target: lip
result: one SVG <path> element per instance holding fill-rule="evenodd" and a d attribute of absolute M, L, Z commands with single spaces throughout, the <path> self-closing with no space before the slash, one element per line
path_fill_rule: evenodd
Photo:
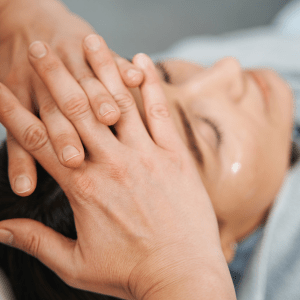
<path fill-rule="evenodd" d="M 261 74 L 255 71 L 251 70 L 249 73 L 255 81 L 260 89 L 262 93 L 263 97 L 263 100 L 265 104 L 266 110 L 269 111 L 270 109 L 270 88 Z"/>

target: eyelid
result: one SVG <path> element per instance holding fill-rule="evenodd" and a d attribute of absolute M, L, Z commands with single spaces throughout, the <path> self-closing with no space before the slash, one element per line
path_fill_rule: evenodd
<path fill-rule="evenodd" d="M 217 142 L 217 149 L 219 149 L 221 144 L 223 143 L 223 133 L 220 129 L 220 127 L 216 124 L 217 123 L 209 118 L 201 116 L 197 114 L 196 117 L 198 119 L 205 122 L 207 124 L 212 128 L 216 136 Z"/>
<path fill-rule="evenodd" d="M 197 118 L 203 121 L 207 124 L 212 128 L 216 135 L 217 141 L 217 148 L 218 150 L 221 144 L 222 144 L 223 138 L 223 134 L 219 126 L 217 126 L 216 122 L 215 122 L 210 119 L 206 117 L 203 117 L 199 115 L 197 115 Z M 163 76 L 166 83 L 172 83 L 171 80 L 170 74 L 169 73 L 166 69 L 164 63 L 160 61 L 156 62 L 156 66 Z"/>
<path fill-rule="evenodd" d="M 156 66 L 163 76 L 165 82 L 171 84 L 172 84 L 170 73 L 166 70 L 165 65 L 163 62 L 159 61 L 155 63 Z"/>
<path fill-rule="evenodd" d="M 188 143 L 189 148 L 193 155 L 196 160 L 201 166 L 205 166 L 204 165 L 203 155 L 201 150 L 198 146 L 198 144 L 192 127 L 184 111 L 178 102 L 174 104 L 176 107 L 182 122 Z"/>

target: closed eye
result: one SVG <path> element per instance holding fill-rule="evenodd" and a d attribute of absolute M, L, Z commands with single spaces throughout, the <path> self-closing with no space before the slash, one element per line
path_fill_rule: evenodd
<path fill-rule="evenodd" d="M 195 134 L 187 117 L 185 113 L 179 103 L 176 103 L 176 107 L 182 122 L 185 132 L 186 137 L 188 142 L 188 146 L 193 155 L 195 159 L 200 165 L 200 166 L 204 166 L 203 154 L 198 145 L 196 139 Z"/>
<path fill-rule="evenodd" d="M 199 115 L 195 116 L 200 120 L 206 123 L 214 130 L 217 140 L 217 146 L 218 150 L 223 141 L 223 134 L 220 129 L 219 126 L 217 126 L 215 122 L 210 119 L 203 117 Z"/>
<path fill-rule="evenodd" d="M 163 76 L 165 82 L 171 84 L 172 84 L 170 73 L 167 71 L 163 63 L 164 62 L 158 62 L 155 64 L 156 66 L 160 71 Z"/>

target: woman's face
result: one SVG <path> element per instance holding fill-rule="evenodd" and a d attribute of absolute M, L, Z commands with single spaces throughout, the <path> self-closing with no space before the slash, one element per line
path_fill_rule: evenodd
<path fill-rule="evenodd" d="M 233 255 L 232 243 L 237 242 L 247 235 L 263 221 L 283 181 L 285 173 L 289 167 L 293 113 L 293 104 L 291 91 L 287 84 L 274 72 L 269 70 L 242 70 L 238 62 L 232 58 L 225 58 L 210 68 L 204 68 L 196 64 L 177 60 L 168 61 L 157 65 L 157 70 L 162 80 L 162 84 L 169 103 L 172 117 L 183 140 L 189 148 L 194 158 L 200 174 L 213 204 L 218 220 L 223 251 L 228 262 L 232 259 Z M 144 120 L 144 115 L 141 98 L 138 90 L 133 90 L 139 109 Z"/>

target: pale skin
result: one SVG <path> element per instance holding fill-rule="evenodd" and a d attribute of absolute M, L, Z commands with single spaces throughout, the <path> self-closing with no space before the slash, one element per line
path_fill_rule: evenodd
<path fill-rule="evenodd" d="M 210 126 L 191 113 L 191 106 L 197 103 L 205 105 L 203 99 L 196 101 L 195 96 L 187 91 L 196 89 L 187 87 L 189 83 L 195 86 L 204 75 L 202 66 L 181 61 L 169 61 L 164 64 L 171 76 L 172 84 L 161 83 L 171 108 L 171 114 L 183 139 L 187 142 L 175 104 L 179 102 L 186 113 L 192 126 L 198 134 L 196 138 L 200 144 L 206 162 L 209 158 L 209 170 L 196 163 L 214 206 L 218 219 L 223 250 L 228 262 L 233 258 L 234 252 L 232 245 L 252 232 L 262 221 L 267 214 L 282 181 L 285 171 L 288 167 L 289 145 L 289 131 L 292 123 L 291 111 L 292 97 L 287 85 L 270 70 L 260 70 L 258 74 L 267 80 L 267 85 L 271 84 L 271 99 L 286 99 L 283 106 L 284 117 L 278 118 L 280 109 L 274 110 L 270 116 L 261 114 L 261 109 L 257 100 L 251 102 L 252 97 L 258 100 L 261 96 L 254 82 L 247 75 L 247 85 L 252 92 L 248 100 L 226 114 L 217 114 L 221 109 L 219 103 L 215 101 L 217 108 L 209 108 L 216 116 L 207 116 L 217 122 L 224 133 L 224 145 L 220 145 L 220 152 L 216 150 L 216 135 Z M 35 73 L 27 58 L 27 46 L 37 38 L 48 42 L 72 75 L 79 83 L 86 94 L 90 98 L 93 110 L 99 121 L 107 125 L 114 124 L 120 116 L 120 111 L 115 99 L 120 97 L 107 90 L 97 79 L 87 63 L 81 41 L 87 35 L 94 32 L 90 25 L 70 13 L 59 2 L 42 0 L 32 0 L 25 2 L 17 0 L 9 1 L 1 0 L 0 5 L 1 20 L 0 47 L 1 81 L 5 83 L 25 107 L 31 110 L 33 105 L 30 98 L 30 92 L 36 95 L 36 102 L 40 107 L 42 98 L 43 107 L 40 111 L 41 119 L 47 126 L 48 132 L 58 158 L 65 167 L 79 167 L 84 159 L 84 151 L 78 135 L 73 125 L 58 109 L 49 92 L 40 79 Z M 9 175 L 12 188 L 19 196 L 28 196 L 34 191 L 36 183 L 36 171 L 33 157 L 22 148 L 8 131 Z M 237 62 L 227 59 L 210 73 L 221 74 L 210 78 L 214 90 L 219 85 L 218 81 L 225 86 L 233 80 L 233 94 L 228 96 L 218 87 L 216 91 L 222 94 L 221 98 L 227 98 L 232 101 L 243 93 L 242 71 Z M 143 76 L 139 69 L 125 60 L 113 54 L 124 82 L 130 87 L 138 86 L 143 81 Z M 99 113 L 101 103 L 109 103 L 116 109 L 102 117 Z M 69 149 L 73 145 L 80 153 L 66 161 L 64 157 L 64 148 Z M 136 91 L 132 91 L 142 115 L 141 99 Z M 248 134 L 241 136 L 241 131 L 233 135 L 241 125 Z M 15 184 L 19 176 L 21 180 L 21 187 L 24 192 L 17 188 Z M 25 176 L 29 179 L 30 187 L 23 186 Z M 203 88 L 199 87 L 200 94 L 207 93 Z M 216 94 L 208 96 L 219 99 Z M 263 126 L 262 122 L 268 122 L 267 126 Z M 242 107 L 249 101 L 248 107 Z M 212 152 L 206 145 L 211 145 Z M 16 54 L 9 58 L 12 52 Z M 255 114 L 258 108 L 260 114 Z M 274 140 L 268 140 L 275 135 Z M 222 161 L 222 167 L 217 161 Z"/>
<path fill-rule="evenodd" d="M 291 135 L 293 120 L 293 97 L 289 86 L 272 70 L 243 70 L 236 59 L 230 58 L 225 58 L 210 68 L 204 68 L 200 65 L 178 60 L 173 60 L 163 63 L 170 76 L 170 83 L 166 83 L 163 79 L 162 72 L 158 70 L 162 80 L 162 86 L 167 97 L 171 114 L 182 138 L 188 146 L 187 137 L 176 103 L 180 104 L 195 134 L 195 139 L 202 153 L 204 165 L 194 160 L 212 202 L 218 221 L 223 252 L 228 263 L 233 259 L 235 250 L 232 245 L 246 237 L 265 220 L 283 181 L 286 172 L 289 168 L 289 161 L 291 142 Z M 217 126 L 222 134 L 222 140 L 219 146 L 217 134 L 213 129 L 204 119 L 207 119 Z M 134 94 L 138 104 L 142 101 L 136 89 Z M 143 108 L 139 105 L 140 111 L 143 117 Z"/>
<path fill-rule="evenodd" d="M 95 98 L 93 109 L 98 120 L 104 124 L 112 125 L 120 118 L 120 110 L 112 95 L 105 90 L 103 86 L 97 79 L 86 61 L 82 45 L 83 38 L 95 33 L 93 28 L 86 22 L 77 16 L 70 13 L 62 3 L 54 0 L 0 0 L 0 54 L 0 82 L 4 83 L 27 109 L 33 112 L 36 106 L 40 106 L 40 100 L 46 98 L 48 103 L 53 102 L 52 97 L 28 61 L 27 52 L 29 45 L 36 40 L 42 40 L 48 43 L 59 57 L 61 62 L 66 66 L 72 76 L 77 80 L 88 97 Z M 84 152 L 82 144 L 76 131 L 71 122 L 52 106 L 47 113 L 42 116 L 42 120 L 47 125 L 50 138 L 54 142 L 55 152 L 62 165 L 72 168 L 80 166 L 84 159 Z M 23 149 L 8 131 L 7 136 L 7 141 L 9 157 L 9 178 L 13 191 L 20 196 L 29 196 L 36 188 L 36 171 L 34 159 L 30 154 Z M 114 54 L 115 59 L 124 81 L 130 87 L 136 87 L 143 81 L 143 75 L 141 71 L 126 60 Z M 100 108 L 103 103 L 111 105 L 104 110 Z M 93 82 L 86 83 L 92 78 Z M 99 91 L 96 95 L 94 90 Z"/>
<path fill-rule="evenodd" d="M 264 219 L 279 189 L 288 168 L 291 126 L 292 122 L 292 96 L 288 87 L 274 72 L 267 70 L 260 70 L 256 76 L 262 76 L 263 85 L 269 86 L 266 90 L 270 97 L 267 105 L 263 100 L 263 94 L 253 76 L 248 72 L 243 72 L 235 59 L 227 58 L 209 69 L 205 69 L 195 64 L 179 61 L 166 62 L 165 67 L 171 76 L 172 85 L 163 82 L 161 72 L 157 69 L 160 80 L 176 130 L 184 143 L 188 146 L 186 135 L 182 125 L 182 120 L 175 103 L 179 103 L 196 134 L 196 139 L 202 152 L 205 167 L 192 158 L 193 164 L 201 178 L 212 203 L 218 220 L 222 249 L 227 262 L 231 262 L 234 252 L 230 245 L 251 233 Z M 59 85 L 59 81 L 55 82 L 55 75 L 50 84 L 50 75 L 45 76 L 42 63 L 36 63 L 30 58 L 31 62 L 54 98 L 54 84 Z M 116 94 L 115 87 L 109 85 L 107 70 L 99 67 L 98 78 L 112 96 Z M 223 141 L 217 151 L 217 136 L 211 126 L 202 118 L 211 119 L 221 128 Z M 138 127 L 130 127 L 121 113 L 121 118 L 116 127 L 126 136 Z M 152 138 L 151 121 L 145 116 L 138 90 L 132 91 L 144 121 L 147 122 Z M 84 48 L 90 64 L 96 69 L 98 56 Z M 135 64 L 147 73 L 147 68 L 143 67 L 139 62 Z M 171 135 L 167 134 L 164 136 L 166 145 Z M 118 138 L 122 143 L 122 133 L 118 133 Z M 113 73 L 112 77 L 117 78 L 117 73 Z M 122 112 L 122 105 L 121 100 L 119 104 Z M 210 233 L 214 237 L 213 229 Z M 192 277 L 189 283 L 193 283 Z"/>
<path fill-rule="evenodd" d="M 145 55 L 138 55 L 133 62 L 144 71 L 145 80 L 141 88 L 141 99 L 136 90 L 132 92 L 136 101 L 123 84 L 115 64 L 103 39 L 99 38 L 101 46 L 97 51 L 90 51 L 84 46 L 87 58 L 99 79 L 110 93 L 124 95 L 119 103 L 121 116 L 116 126 L 119 147 L 103 132 L 112 133 L 104 126 L 99 138 L 100 121 L 91 122 L 92 111 L 82 90 L 47 46 L 47 54 L 43 58 L 29 57 L 31 63 L 51 93 L 62 112 L 75 126 L 90 154 L 84 165 L 77 169 L 62 168 L 42 128 L 42 123 L 24 110 L 4 87 L 1 108 L 1 122 L 14 133 L 16 138 L 44 167 L 59 183 L 67 194 L 75 215 L 79 217 L 76 223 L 77 232 L 82 232 L 77 241 L 68 241 L 50 229 L 28 220 L 9 220 L 2 222 L 1 227 L 14 234 L 5 236 L 10 244 L 36 256 L 70 285 L 77 287 L 130 299 L 168 299 L 173 292 L 175 299 L 202 297 L 214 299 L 221 295 L 223 299 L 235 297 L 226 264 L 233 257 L 226 242 L 245 236 L 259 224 L 273 200 L 282 182 L 288 163 L 292 117 L 292 98 L 290 88 L 272 71 L 261 71 L 270 88 L 266 90 L 274 104 L 263 101 L 264 94 L 252 76 L 242 71 L 237 61 L 231 58 L 220 61 L 210 69 L 181 62 L 170 62 L 165 65 L 172 77 L 173 85 L 162 83 L 161 72 L 153 67 Z M 214 164 L 217 137 L 210 127 L 200 127 L 202 136 L 197 136 L 205 162 L 209 165 L 204 169 L 196 162 L 188 148 L 182 125 L 174 104 L 179 101 L 193 127 L 197 124 L 189 111 L 189 104 L 197 114 L 197 105 L 201 105 L 201 118 L 211 118 L 215 109 L 214 121 L 220 125 L 234 119 L 240 124 L 226 131 L 223 124 L 223 148 L 225 144 L 225 131 L 236 147 L 228 147 L 223 163 L 221 158 Z M 116 262 L 119 274 L 121 269 L 125 277 L 117 277 L 113 267 L 100 274 L 98 268 L 87 280 L 84 268 L 95 261 L 103 262 L 103 256 L 110 266 L 110 258 Z M 171 157 L 156 155 L 151 140 L 142 124 L 135 106 L 135 100 L 156 148 L 166 151 Z M 273 172 L 264 183 L 264 189 L 259 189 L 263 177 L 256 166 L 261 164 L 265 167 L 274 167 Z M 239 187 L 246 189 L 248 185 L 254 188 L 253 199 L 246 198 L 242 203 Z M 133 254 L 132 260 L 121 265 L 116 258 L 123 257 L 124 251 Z M 83 258 L 76 253 L 78 247 L 85 248 L 84 257 L 93 257 L 92 262 L 88 259 L 81 265 Z M 142 252 L 146 257 L 146 267 L 135 260 Z M 117 283 L 106 281 L 105 276 L 115 279 L 120 286 L 117 290 L 110 288 Z M 28 116 L 23 123 L 15 124 L 19 114 Z M 79 265 L 68 263 L 69 256 L 75 255 Z M 222 197 L 215 197 L 213 191 L 218 188 L 223 190 Z M 120 249 L 120 243 L 126 247 L 122 249 L 122 256 L 108 246 Z M 146 238 L 147 242 L 150 235 L 151 242 L 140 245 L 135 241 Z M 101 235 L 99 228 L 108 224 L 105 231 L 113 233 Z M 82 105 L 67 105 L 75 99 L 80 99 Z M 242 173 L 244 164 L 248 164 L 247 177 Z M 101 250 L 97 248 L 96 239 L 101 239 Z M 231 212 L 238 205 L 238 217 Z M 102 246 L 105 238 L 109 240 L 107 248 Z M 133 269 L 139 271 L 131 282 Z M 222 189 L 222 184 L 231 186 L 231 190 Z M 219 227 L 211 206 L 211 201 L 218 219 Z M 204 173 L 206 169 L 212 170 L 210 177 Z M 208 263 L 208 271 L 203 263 L 203 256 Z M 266 133 L 270 147 L 263 141 Z M 128 236 L 134 247 L 124 241 Z M 254 179 L 249 182 L 251 171 L 255 174 Z M 174 164 L 181 167 L 179 173 L 174 168 Z M 234 226 L 236 221 L 241 229 L 237 231 Z M 246 137 L 238 135 L 240 131 L 247 133 Z M 271 145 L 277 145 L 277 152 L 271 149 Z M 172 245 L 181 250 L 175 253 Z M 180 74 L 186 76 L 176 77 L 176 70 Z M 226 117 L 222 124 L 220 115 Z M 211 287 L 207 292 L 202 286 Z M 144 270 L 151 275 L 145 277 Z M 221 245 L 218 237 L 220 228 Z M 224 184 L 219 178 L 226 178 Z M 164 250 L 156 252 L 155 247 Z M 132 211 L 137 212 L 132 219 Z M 52 150 L 53 158 L 48 155 Z M 103 64 L 103 58 L 109 61 Z M 277 165 L 273 164 L 276 157 Z M 151 288 L 145 282 L 151 283 Z M 253 149 L 257 149 L 253 156 Z"/>
<path fill-rule="evenodd" d="M 123 82 L 113 58 L 103 39 L 101 39 L 101 50 L 86 52 L 88 60 L 98 78 L 111 94 L 123 95 L 118 100 L 121 116 L 115 127 L 117 137 L 96 118 L 89 101 L 80 87 L 55 54 L 45 43 L 46 55 L 39 58 L 29 55 L 29 60 L 49 90 L 59 108 L 75 127 L 89 154 L 80 167 L 73 169 L 63 166 L 58 159 L 47 133 L 46 125 L 23 107 L 7 88 L 1 84 L 0 119 L 21 145 L 32 154 L 60 185 L 65 192 L 73 209 L 78 239 L 73 241 L 35 221 L 22 219 L 8 220 L 1 222 L 1 240 L 34 256 L 50 268 L 70 286 L 127 299 L 208 299 L 235 299 L 234 289 L 220 243 L 217 222 L 210 200 L 193 159 L 178 132 L 169 112 L 167 101 L 160 83 L 160 78 L 150 59 L 144 54 L 137 55 L 133 61 L 145 73 L 141 91 L 149 133 L 144 126 L 133 97 Z M 21 122 L 12 122 L 17 119 Z"/>

